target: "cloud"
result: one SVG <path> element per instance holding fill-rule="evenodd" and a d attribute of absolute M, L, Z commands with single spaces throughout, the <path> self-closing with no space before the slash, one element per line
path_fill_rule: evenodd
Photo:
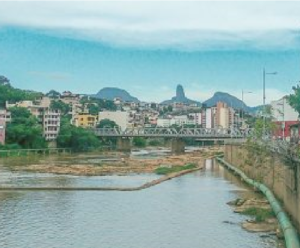
<path fill-rule="evenodd" d="M 116 46 L 151 48 L 170 48 L 188 50 L 195 50 L 245 48 L 260 49 L 296 48 L 299 43 L 299 35 L 297 30 L 299 29 L 300 2 L 260 2 L 256 1 L 248 2 L 239 1 L 231 2 L 220 1 L 200 2 L 191 1 L 139 2 L 78 1 L 58 2 L 22 2 L 1 2 L 0 9 L 0 26 L 11 26 L 35 29 L 54 35 L 61 35 L 73 38 L 99 41 Z"/>
<path fill-rule="evenodd" d="M 35 77 L 39 77 L 48 79 L 52 80 L 65 81 L 69 80 L 71 78 L 71 74 L 67 73 L 57 72 L 52 72 L 34 71 L 29 71 L 28 74 Z"/>

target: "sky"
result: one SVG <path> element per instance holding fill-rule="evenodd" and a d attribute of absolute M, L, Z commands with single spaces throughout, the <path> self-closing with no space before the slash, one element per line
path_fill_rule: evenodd
<path fill-rule="evenodd" d="M 250 107 L 262 104 L 263 67 L 267 73 L 277 72 L 277 75 L 266 75 L 266 102 L 279 99 L 284 95 L 292 93 L 292 87 L 298 84 L 300 79 L 300 2 L 294 1 L 145 1 L 31 1 L 0 1 L 0 75 L 4 75 L 10 79 L 13 86 L 20 88 L 47 92 L 52 89 L 60 91 L 69 90 L 75 93 L 96 94 L 102 87 L 118 87 L 124 89 L 141 100 L 159 102 L 175 96 L 176 84 L 182 84 L 188 97 L 201 102 L 209 98 L 217 91 L 227 92 L 241 99 L 242 91 L 252 93 L 244 94 L 244 100 Z"/>

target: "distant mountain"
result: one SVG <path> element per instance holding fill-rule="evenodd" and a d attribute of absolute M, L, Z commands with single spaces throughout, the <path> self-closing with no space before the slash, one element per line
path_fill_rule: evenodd
<path fill-rule="evenodd" d="M 250 110 L 249 111 L 253 113 L 258 113 L 263 110 L 263 105 L 258 105 L 260 106 L 250 107 L 249 108 Z M 266 103 L 266 107 L 269 107 L 271 105 L 267 104 Z"/>
<path fill-rule="evenodd" d="M 246 104 L 236 97 L 224 92 L 217 92 L 213 95 L 214 96 L 203 102 L 207 107 L 211 107 L 216 105 L 218 101 L 219 102 L 223 102 L 225 103 L 230 107 L 232 107 L 236 109 L 240 109 L 242 108 L 248 111 L 251 109 L 246 105 Z"/>
<path fill-rule="evenodd" d="M 173 99 L 164 101 L 160 104 L 171 104 L 176 102 L 180 103 L 195 104 L 199 104 L 201 103 L 190 99 L 188 99 L 185 95 L 184 90 L 182 86 L 183 85 L 177 85 L 176 92 L 176 96 L 175 96 L 171 98 Z"/>
<path fill-rule="evenodd" d="M 100 99 L 113 100 L 115 99 L 113 98 L 121 98 L 123 102 L 124 101 L 135 102 L 139 102 L 139 99 L 130 95 L 127 91 L 122 89 L 111 87 L 106 87 L 102 89 L 93 97 L 95 97 Z"/>

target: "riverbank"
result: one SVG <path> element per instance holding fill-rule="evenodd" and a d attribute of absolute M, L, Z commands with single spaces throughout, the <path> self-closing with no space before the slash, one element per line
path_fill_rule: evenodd
<path fill-rule="evenodd" d="M 277 220 L 268 201 L 264 199 L 259 199 L 251 198 L 249 199 L 237 199 L 233 201 L 228 203 L 228 205 L 232 206 L 235 213 L 243 214 L 250 217 L 246 221 L 241 224 L 244 229 L 250 232 L 263 232 L 273 234 L 277 234 L 278 239 L 284 237 L 281 231 Z"/>
<path fill-rule="evenodd" d="M 174 166 L 184 166 L 188 164 L 194 164 L 197 168 L 203 166 L 204 160 L 213 156 L 217 153 L 221 151 L 221 148 L 212 147 L 210 148 L 205 148 L 180 155 L 162 155 L 161 157 L 147 158 L 135 156 L 130 156 L 124 153 L 108 152 L 104 152 L 100 154 L 82 154 L 70 156 L 65 156 L 61 157 L 59 156 L 46 159 L 44 158 L 34 162 L 28 161 L 28 163 L 17 164 L 10 169 L 15 171 L 21 171 L 70 175 L 75 175 L 94 176 L 115 174 L 122 175 L 133 173 L 153 173 L 157 168 L 164 167 L 170 168 Z"/>

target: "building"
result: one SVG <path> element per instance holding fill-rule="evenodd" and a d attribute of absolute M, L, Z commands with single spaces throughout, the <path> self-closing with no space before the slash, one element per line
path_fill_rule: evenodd
<path fill-rule="evenodd" d="M 28 109 L 31 113 L 33 115 L 37 118 L 39 123 L 42 125 L 43 129 L 43 135 L 47 141 L 52 141 L 56 140 L 60 130 L 60 118 L 61 114 L 59 110 L 55 110 L 51 109 L 48 107 L 43 107 L 38 105 L 35 105 L 28 107 Z"/>
<path fill-rule="evenodd" d="M 290 140 L 291 136 L 291 126 L 299 123 L 298 112 L 293 109 L 289 104 L 285 95 L 284 97 L 276 101 L 272 101 L 271 104 L 271 114 L 273 121 L 277 126 L 277 129 L 273 132 L 274 138 L 283 138 L 289 140 Z"/>
<path fill-rule="evenodd" d="M 43 131 L 43 135 L 47 141 L 52 141 L 56 140 L 57 137 L 60 129 L 60 116 L 61 114 L 59 110 L 54 110 L 50 108 L 51 103 L 51 99 L 48 97 L 42 96 L 44 97 L 39 98 L 34 101 L 23 101 L 17 102 L 13 104 L 8 104 L 10 103 L 6 102 L 6 108 L 15 107 L 20 107 L 27 108 L 31 113 L 31 114 L 37 118 L 39 123 L 42 125 Z"/>
<path fill-rule="evenodd" d="M 226 103 L 221 102 L 217 102 L 215 116 L 215 127 L 225 128 L 229 128 L 230 118 L 230 112 L 228 107 Z"/>
<path fill-rule="evenodd" d="M 2 120 L 6 123 L 11 121 L 11 113 L 9 111 L 2 109 L 4 110 L 0 110 L 0 120 Z"/>
<path fill-rule="evenodd" d="M 160 127 L 170 127 L 171 125 L 171 118 L 158 118 L 157 121 L 157 126 Z"/>
<path fill-rule="evenodd" d="M 191 118 L 194 122 L 194 125 L 200 126 L 202 123 L 202 114 L 200 113 L 190 113 L 188 116 L 190 120 Z"/>
<path fill-rule="evenodd" d="M 213 109 L 211 108 L 207 108 L 202 110 L 201 119 L 202 123 L 201 124 L 203 128 L 213 128 Z"/>
<path fill-rule="evenodd" d="M 46 140 L 48 141 L 52 141 L 56 140 L 60 130 L 60 116 L 61 114 L 59 110 L 53 110 L 49 108 L 45 108 L 42 113 L 43 129 L 43 134 Z"/>
<path fill-rule="evenodd" d="M 98 119 L 96 115 L 92 115 L 88 113 L 79 113 L 81 114 L 76 114 L 74 118 L 72 120 L 72 124 L 78 127 L 82 127 L 86 128 L 90 127 L 92 128 L 96 127 Z"/>
<path fill-rule="evenodd" d="M 0 144 L 4 145 L 5 143 L 6 124 L 11 121 L 11 116 L 10 112 L 9 112 L 5 110 L 0 110 Z"/>
<path fill-rule="evenodd" d="M 115 122 L 122 130 L 124 130 L 128 127 L 129 119 L 129 115 L 127 112 L 123 111 L 102 111 L 104 112 L 99 112 L 98 119 L 99 123 L 101 120 L 108 119 Z"/>
<path fill-rule="evenodd" d="M 4 145 L 5 143 L 5 139 L 6 127 L 6 123 L 5 121 L 0 119 L 0 144 Z"/>

